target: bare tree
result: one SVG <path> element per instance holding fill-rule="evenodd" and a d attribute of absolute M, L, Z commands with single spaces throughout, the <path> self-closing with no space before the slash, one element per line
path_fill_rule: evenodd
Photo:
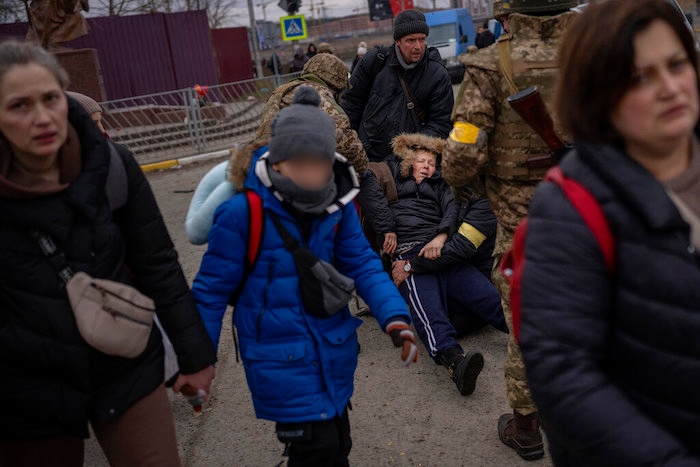
<path fill-rule="evenodd" d="M 210 28 L 215 29 L 223 27 L 231 18 L 236 5 L 237 0 L 206 0 L 207 4 L 206 7 L 208 14 Z"/>
<path fill-rule="evenodd" d="M 214 29 L 222 27 L 231 19 L 237 4 L 238 0 L 183 0 L 183 10 L 188 11 L 206 9 L 208 13 L 209 23 L 211 28 Z"/>
<path fill-rule="evenodd" d="M 219 28 L 225 26 L 228 21 L 232 18 L 236 5 L 239 0 L 91 0 L 95 3 L 93 9 L 102 15 L 113 16 L 120 16 L 138 13 L 165 13 L 181 11 L 189 11 L 206 9 L 208 13 L 209 23 L 211 28 Z M 14 2 L 20 0 L 0 0 L 0 5 L 4 2 Z"/>
<path fill-rule="evenodd" d="M 138 6 L 136 0 L 93 0 L 94 4 L 93 9 L 103 15 L 110 16 L 122 16 L 133 13 L 138 11 Z"/>

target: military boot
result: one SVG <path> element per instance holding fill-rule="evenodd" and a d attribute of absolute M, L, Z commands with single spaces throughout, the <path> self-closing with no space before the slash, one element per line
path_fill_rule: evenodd
<path fill-rule="evenodd" d="M 541 421 L 538 413 L 536 412 L 527 416 L 522 415 L 515 411 L 511 414 L 505 414 L 500 417 L 498 423 L 498 431 L 501 441 L 508 446 L 514 449 L 521 458 L 528 461 L 536 460 L 544 457 L 544 450 L 543 439 L 540 431 Z"/>
<path fill-rule="evenodd" d="M 456 348 L 450 348 L 442 354 L 441 359 L 443 365 L 447 368 L 449 376 L 456 385 L 461 395 L 469 395 L 473 393 L 475 389 L 476 381 L 483 368 L 484 362 L 483 356 L 479 351 L 473 350 L 469 351 L 466 355 Z"/>

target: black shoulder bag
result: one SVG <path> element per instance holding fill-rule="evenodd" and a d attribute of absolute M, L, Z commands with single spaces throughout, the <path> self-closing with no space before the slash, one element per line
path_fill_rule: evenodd
<path fill-rule="evenodd" d="M 409 87 L 405 77 L 401 73 L 401 71 L 397 71 L 397 75 L 407 100 L 407 106 L 413 117 L 416 128 L 416 132 L 420 131 L 425 121 L 426 117 L 425 111 L 421 108 Z"/>
<path fill-rule="evenodd" d="M 316 257 L 308 248 L 302 247 L 283 225 L 275 213 L 268 211 L 273 222 L 283 240 L 285 248 L 292 254 L 299 279 L 299 283 L 302 302 L 306 312 L 315 317 L 326 318 L 334 315 L 344 307 L 352 298 L 355 287 L 353 280 L 338 272 L 331 264 Z"/>

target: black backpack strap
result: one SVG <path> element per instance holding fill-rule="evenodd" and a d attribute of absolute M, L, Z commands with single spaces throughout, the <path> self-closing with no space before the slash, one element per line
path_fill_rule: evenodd
<path fill-rule="evenodd" d="M 290 252 L 293 253 L 299 249 L 300 247 L 298 242 L 288 230 L 284 226 L 275 213 L 271 211 L 268 211 L 269 215 L 283 240 L 285 248 Z"/>
<path fill-rule="evenodd" d="M 124 163 L 115 145 L 111 141 L 107 141 L 110 153 L 110 163 L 106 183 L 106 194 L 110 210 L 113 212 L 126 205 L 128 198 L 128 177 Z"/>
<path fill-rule="evenodd" d="M 376 77 L 383 68 L 386 62 L 387 56 L 389 51 L 387 47 L 381 46 L 376 46 L 377 53 L 371 65 L 370 72 L 370 80 L 369 84 L 368 89 L 371 90 L 374 83 Z"/>

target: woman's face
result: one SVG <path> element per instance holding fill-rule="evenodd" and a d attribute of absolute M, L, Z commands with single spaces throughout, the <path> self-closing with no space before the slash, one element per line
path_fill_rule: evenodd
<path fill-rule="evenodd" d="M 66 139 L 68 122 L 67 120 L 68 110 L 67 100 L 61 85 L 49 70 L 37 64 L 15 65 L 7 71 L 0 82 L 0 131 L 9 142 L 13 149 L 16 157 L 36 160 L 50 158 L 56 155 Z"/>
<path fill-rule="evenodd" d="M 684 143 L 690 137 L 698 119 L 698 100 L 697 75 L 681 42 L 670 26 L 665 22 L 657 20 L 635 37 L 633 46 L 635 51 L 633 84 L 623 97 L 612 114 L 612 123 L 628 147 L 639 147 L 647 151 Z"/>
<path fill-rule="evenodd" d="M 418 185 L 426 178 L 432 177 L 436 171 L 436 156 L 428 151 L 421 150 L 416 153 L 416 158 L 413 164 L 412 174 Z"/>

